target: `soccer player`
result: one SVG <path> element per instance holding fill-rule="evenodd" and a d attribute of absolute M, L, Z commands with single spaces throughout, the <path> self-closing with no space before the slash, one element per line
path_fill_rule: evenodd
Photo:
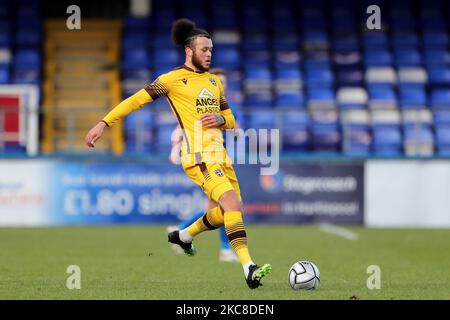
<path fill-rule="evenodd" d="M 226 233 L 225 227 L 223 226 L 219 228 L 220 244 L 219 261 L 226 262 L 239 262 L 239 258 L 232 249 Z M 180 164 L 180 153 L 183 140 L 182 132 L 179 125 L 172 134 L 172 147 L 169 159 L 173 164 Z M 204 212 L 198 212 L 188 219 L 177 226 L 169 226 L 167 231 L 181 230 L 186 228 L 204 215 Z M 220 68 L 212 68 L 208 72 L 215 75 L 216 74 L 222 84 L 225 93 L 227 89 L 227 78 L 224 70 Z M 208 198 L 206 210 L 206 213 L 219 205 Z M 177 245 L 173 244 L 173 248 L 176 253 L 182 253 L 181 248 Z M 235 130 L 237 125 L 235 122 Z"/>
<path fill-rule="evenodd" d="M 89 147 L 93 147 L 105 129 L 144 105 L 164 95 L 167 99 L 183 133 L 182 155 L 181 160 L 184 171 L 192 181 L 200 186 L 210 200 L 219 203 L 187 228 L 169 233 L 167 241 L 179 245 L 187 255 L 194 255 L 196 251 L 192 243 L 195 236 L 205 231 L 216 229 L 224 225 L 229 240 L 233 249 L 239 257 L 247 284 L 252 290 L 261 286 L 261 279 L 271 271 L 271 266 L 267 264 L 259 266 L 253 262 L 249 252 L 245 227 L 243 222 L 241 196 L 238 182 L 230 160 L 223 145 L 222 129 L 233 129 L 235 123 L 235 119 L 228 105 L 221 82 L 218 77 L 208 72 L 211 61 L 213 44 L 209 32 L 198 28 L 191 20 L 181 19 L 172 24 L 172 38 L 175 45 L 183 45 L 185 54 L 185 65 L 159 76 L 154 82 L 123 101 L 112 110 L 86 134 L 85 141 Z"/>

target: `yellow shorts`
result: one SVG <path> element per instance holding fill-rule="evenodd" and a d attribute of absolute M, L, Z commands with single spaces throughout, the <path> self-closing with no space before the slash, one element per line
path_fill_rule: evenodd
<path fill-rule="evenodd" d="M 183 168 L 186 173 L 191 180 L 202 188 L 206 195 L 213 201 L 218 202 L 219 198 L 226 192 L 233 189 L 237 195 L 239 200 L 241 200 L 240 190 L 236 175 L 231 164 L 209 162 L 209 163 L 203 162 L 200 164 Z"/>

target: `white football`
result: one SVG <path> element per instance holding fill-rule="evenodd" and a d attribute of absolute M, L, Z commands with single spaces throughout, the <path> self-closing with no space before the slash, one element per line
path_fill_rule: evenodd
<path fill-rule="evenodd" d="M 297 261 L 290 269 L 288 275 L 288 280 L 291 287 L 295 290 L 312 290 L 318 288 L 320 284 L 320 272 L 316 265 L 309 261 Z"/>

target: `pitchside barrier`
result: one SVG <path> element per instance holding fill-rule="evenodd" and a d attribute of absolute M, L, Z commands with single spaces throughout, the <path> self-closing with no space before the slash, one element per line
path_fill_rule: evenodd
<path fill-rule="evenodd" d="M 390 160 L 348 161 L 310 161 L 293 160 L 281 162 L 278 172 L 273 175 L 261 175 L 259 165 L 235 165 L 244 201 L 245 221 L 249 223 L 279 223 L 300 224 L 323 223 L 365 225 L 379 227 L 450 227 L 450 161 Z M 42 226 L 108 224 L 170 224 L 178 222 L 205 208 L 205 197 L 201 189 L 190 181 L 179 166 L 142 160 L 67 160 L 37 158 L 39 159 L 0 160 L 0 226 Z"/>

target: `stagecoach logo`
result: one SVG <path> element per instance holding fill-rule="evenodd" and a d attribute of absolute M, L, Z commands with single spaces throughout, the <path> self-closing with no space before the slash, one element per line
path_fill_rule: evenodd
<path fill-rule="evenodd" d="M 209 78 L 210 82 L 215 86 L 216 86 L 216 83 L 214 79 L 213 78 Z"/>
<path fill-rule="evenodd" d="M 224 173 L 219 169 L 217 169 L 214 171 L 217 176 L 222 177 L 224 176 Z"/>

